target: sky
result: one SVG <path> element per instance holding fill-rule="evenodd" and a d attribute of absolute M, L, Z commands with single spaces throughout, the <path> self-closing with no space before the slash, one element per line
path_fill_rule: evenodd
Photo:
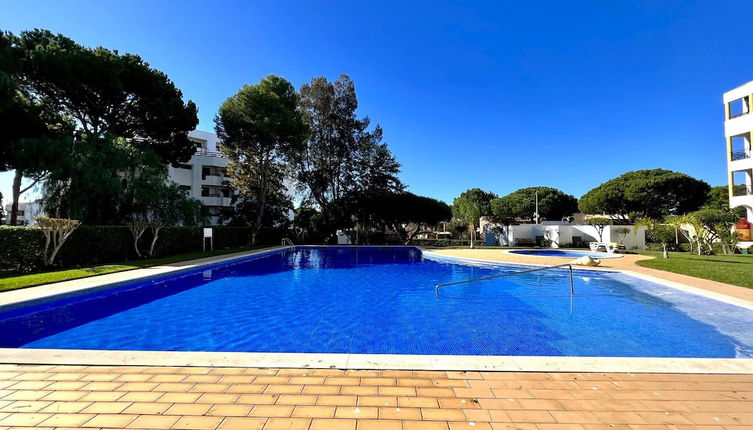
<path fill-rule="evenodd" d="M 722 93 L 753 79 L 753 46 L 748 22 L 753 15 L 753 0 L 522 1 L 386 1 L 372 2 L 298 1 L 61 1 L 5 0 L 0 13 L 0 30 L 15 32 L 41 27 L 65 35 L 86 46 L 98 46 L 138 54 L 156 68 L 165 72 L 199 109 L 199 130 L 214 131 L 213 119 L 221 103 L 244 85 L 273 73 L 285 77 L 298 88 L 318 75 L 333 80 L 345 72 L 355 81 L 360 114 L 383 126 L 385 139 L 403 168 L 400 177 L 412 192 L 450 202 L 465 189 L 477 187 L 503 195 L 526 186 L 550 185 L 578 197 L 606 180 L 633 169 L 662 168 L 683 172 L 717 186 L 726 184 Z M 0 174 L 0 190 L 9 204 L 11 174 Z"/>

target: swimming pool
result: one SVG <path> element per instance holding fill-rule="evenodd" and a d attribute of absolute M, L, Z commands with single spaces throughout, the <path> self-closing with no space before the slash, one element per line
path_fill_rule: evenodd
<path fill-rule="evenodd" d="M 435 296 L 435 284 L 522 270 L 510 265 L 461 264 L 453 260 L 431 257 L 414 248 L 297 247 L 294 251 L 273 252 L 87 294 L 0 312 L 0 347 L 131 350 L 285 352 L 405 354 L 676 357 L 753 357 L 753 311 L 616 273 L 575 271 L 575 295 L 570 297 L 568 271 L 551 270 L 444 288 Z"/>
<path fill-rule="evenodd" d="M 532 249 L 530 250 L 514 250 L 508 251 L 509 253 L 522 255 L 533 256 L 560 257 L 565 258 L 577 258 L 585 256 L 602 259 L 620 258 L 623 256 L 619 254 L 611 254 L 604 252 L 596 252 L 572 250 L 546 249 Z"/>

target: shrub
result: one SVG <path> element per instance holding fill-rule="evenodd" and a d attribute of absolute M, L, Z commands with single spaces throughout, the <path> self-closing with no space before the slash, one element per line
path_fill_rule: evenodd
<path fill-rule="evenodd" d="M 438 247 L 463 246 L 470 246 L 470 240 L 460 239 L 418 239 L 413 241 L 413 245 L 419 246 Z"/>
<path fill-rule="evenodd" d="M 133 246 L 133 237 L 126 226 L 99 226 L 81 225 L 64 243 L 56 259 L 56 265 L 60 267 L 72 267 L 105 264 L 137 259 Z M 41 229 L 33 227 L 22 227 L 0 226 L 0 274 L 26 273 L 44 270 L 43 260 L 45 239 Z M 201 227 L 189 226 L 162 227 L 155 248 L 154 257 L 159 257 L 201 251 L 203 232 Z M 213 229 L 214 249 L 228 249 L 248 246 L 250 242 L 250 227 L 230 227 L 220 226 Z M 257 235 L 257 245 L 279 245 L 283 237 L 293 237 L 291 233 L 284 229 L 272 228 L 262 228 Z M 147 231 L 139 242 L 143 245 L 151 242 L 151 231 Z"/>
<path fill-rule="evenodd" d="M 0 226 L 0 273 L 27 273 L 40 269 L 43 265 L 43 260 L 45 239 L 43 233 L 38 229 L 34 228 L 10 226 Z"/>
<path fill-rule="evenodd" d="M 127 260 L 135 258 L 135 254 L 132 248 L 132 237 L 127 228 L 119 226 L 99 226 L 81 225 L 64 244 L 60 251 L 58 259 L 58 264 L 65 267 L 100 264 Z"/>

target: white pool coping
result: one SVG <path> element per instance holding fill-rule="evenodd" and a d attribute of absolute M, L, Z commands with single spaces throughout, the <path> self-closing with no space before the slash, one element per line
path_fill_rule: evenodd
<path fill-rule="evenodd" d="M 634 357 L 587 357 L 432 355 L 354 354 L 280 353 L 149 351 L 86 350 L 0 348 L 0 364 L 38 364 L 168 366 L 298 368 L 377 369 L 471 371 L 584 372 L 675 373 L 753 374 L 753 359 L 656 358 Z M 141 280 L 266 253 L 278 252 L 286 248 L 276 247 L 155 267 L 116 273 L 0 293 L 0 306 L 21 306 L 31 302 L 45 301 L 54 298 L 114 287 L 135 280 Z M 753 310 L 753 303 L 732 297 L 626 270 L 609 269 L 608 271 L 625 273 L 635 277 Z M 424 253 L 443 259 L 489 264 L 510 264 L 505 262 L 444 256 L 421 249 Z M 512 263 L 512 265 L 535 266 L 526 264 Z"/>

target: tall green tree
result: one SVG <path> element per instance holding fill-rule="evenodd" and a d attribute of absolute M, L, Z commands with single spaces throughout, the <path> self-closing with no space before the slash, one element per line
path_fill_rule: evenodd
<path fill-rule="evenodd" d="M 647 239 L 655 243 L 660 243 L 662 247 L 662 255 L 664 259 L 669 258 L 668 247 L 676 238 L 676 231 L 674 226 L 670 224 L 664 223 L 648 218 L 637 219 L 632 230 L 637 233 L 641 227 L 645 227 L 645 235 Z"/>
<path fill-rule="evenodd" d="M 262 227 L 268 198 L 284 193 L 285 187 L 284 181 L 286 173 L 292 173 L 288 167 L 293 160 L 297 159 L 304 148 L 304 142 L 308 134 L 308 129 L 298 108 L 299 98 L 293 86 L 285 79 L 271 74 L 254 85 L 246 85 L 223 103 L 215 120 L 217 135 L 223 142 L 221 150 L 229 159 L 228 170 L 231 180 L 231 184 L 255 205 L 251 243 L 255 244 L 256 232 Z"/>
<path fill-rule="evenodd" d="M 489 216 L 493 215 L 491 202 L 498 196 L 491 192 L 486 192 L 478 188 L 474 188 L 465 191 L 453 200 L 452 211 L 453 217 L 467 225 L 470 236 L 470 247 L 474 248 L 474 241 L 477 227 L 481 216 Z"/>
<path fill-rule="evenodd" d="M 370 216 L 381 225 L 386 225 L 397 235 L 401 242 L 406 245 L 410 244 L 421 230 L 437 224 L 442 221 L 449 221 L 452 216 L 451 208 L 444 202 L 428 197 L 417 195 L 407 192 L 387 193 L 371 196 L 368 200 L 363 202 L 363 206 Z"/>
<path fill-rule="evenodd" d="M 731 211 L 739 218 L 744 218 L 746 215 L 746 211 L 744 207 L 741 207 L 730 209 L 729 204 L 729 191 L 728 186 L 715 186 L 711 188 L 707 195 L 703 208 L 714 209 L 718 209 L 726 211 Z"/>
<path fill-rule="evenodd" d="M 352 211 L 357 201 L 364 195 L 386 192 L 399 192 L 405 188 L 397 177 L 400 166 L 383 141 L 383 131 L 378 125 L 371 131 L 369 118 L 359 118 L 357 114 L 358 102 L 353 81 L 346 75 L 342 75 L 332 83 L 322 76 L 301 87 L 301 108 L 304 119 L 310 130 L 304 149 L 296 159 L 296 178 L 305 197 L 317 206 L 324 229 L 331 231 L 348 226 L 353 222 Z"/>
<path fill-rule="evenodd" d="M 0 171 L 13 170 L 14 174 L 12 185 L 10 224 L 16 225 L 18 207 L 20 196 L 46 178 L 51 168 L 56 165 L 66 156 L 70 149 L 72 127 L 69 121 L 65 121 L 53 112 L 45 111 L 44 106 L 33 101 L 22 92 L 20 86 L 24 68 L 25 52 L 19 45 L 19 39 L 10 33 L 0 33 L 0 128 L 3 132 L 0 136 Z M 22 186 L 24 178 L 31 180 L 30 184 Z"/>
<path fill-rule="evenodd" d="M 714 244 L 718 244 L 721 248 L 722 252 L 726 254 L 734 252 L 734 247 L 737 242 L 737 234 L 732 229 L 738 219 L 737 215 L 728 209 L 723 209 L 705 208 L 687 215 L 695 221 L 693 224 L 697 230 L 698 237 L 700 238 L 699 245 L 699 250 L 708 254 L 714 254 Z"/>
<path fill-rule="evenodd" d="M 187 161 L 195 150 L 186 133 L 198 124 L 196 105 L 184 102 L 181 93 L 164 73 L 152 68 L 137 55 L 123 54 L 103 48 L 87 48 L 62 35 L 43 30 L 21 32 L 17 44 L 23 59 L 19 82 L 20 92 L 33 104 L 42 107 L 43 111 L 73 121 L 75 128 L 70 156 L 65 161 L 51 170 L 46 183 L 47 205 L 61 216 L 74 217 L 92 223 L 111 223 L 121 221 L 112 217 L 117 211 L 102 207 L 115 205 L 123 194 L 123 171 L 142 167 L 129 162 L 145 159 L 174 164 Z M 156 157 L 132 157 L 132 150 L 154 153 Z"/>
<path fill-rule="evenodd" d="M 505 196 L 499 198 L 491 202 L 493 214 L 496 208 L 496 215 L 503 218 L 532 218 L 536 209 L 535 205 L 536 197 L 536 193 L 538 193 L 538 198 L 539 216 L 549 220 L 559 220 L 578 211 L 578 202 L 576 198 L 555 188 L 540 186 L 519 189 Z"/>
<path fill-rule="evenodd" d="M 710 187 L 706 182 L 693 178 L 685 174 L 661 169 L 631 171 L 610 180 L 589 191 L 580 198 L 578 205 L 581 212 L 589 214 L 605 214 L 621 219 L 632 217 L 662 219 L 667 215 L 687 213 L 698 209 L 705 203 Z"/>

